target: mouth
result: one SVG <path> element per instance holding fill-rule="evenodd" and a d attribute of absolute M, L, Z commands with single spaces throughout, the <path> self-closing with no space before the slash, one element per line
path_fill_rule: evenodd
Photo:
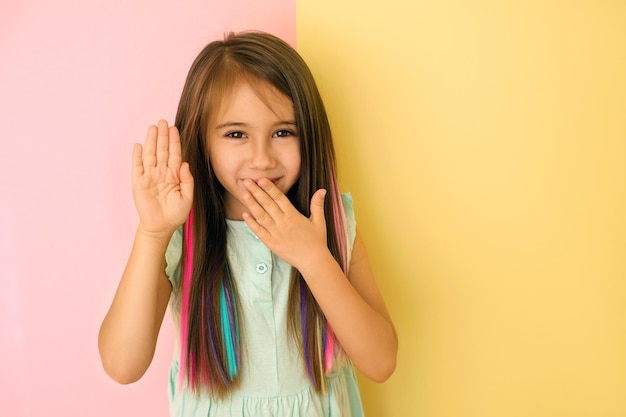
<path fill-rule="evenodd" d="M 280 181 L 282 177 L 276 177 L 272 178 L 266 177 L 261 177 L 259 178 L 251 178 L 249 179 L 258 184 L 258 181 L 263 178 L 265 178 L 270 181 L 275 185 L 277 185 Z"/>

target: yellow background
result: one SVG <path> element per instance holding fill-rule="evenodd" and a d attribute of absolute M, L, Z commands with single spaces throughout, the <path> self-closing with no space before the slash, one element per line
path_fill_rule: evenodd
<path fill-rule="evenodd" d="M 399 331 L 400 347 L 397 370 L 390 380 L 380 386 L 360 377 L 364 404 L 369 416 L 495 417 L 626 416 L 626 1 L 556 1 L 298 0 L 298 48 L 314 72 L 328 107 L 337 143 L 342 187 L 354 194 L 358 224 L 365 237 L 378 281 Z"/>

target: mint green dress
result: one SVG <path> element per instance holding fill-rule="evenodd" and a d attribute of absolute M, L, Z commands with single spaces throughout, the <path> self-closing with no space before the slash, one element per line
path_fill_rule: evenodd
<path fill-rule="evenodd" d="M 232 275 L 237 287 L 240 309 L 240 327 L 242 334 L 242 345 L 241 384 L 227 398 L 218 400 L 194 393 L 179 386 L 180 328 L 180 305 L 179 282 L 182 241 L 182 228 L 176 231 L 170 242 L 166 255 L 167 266 L 166 273 L 173 286 L 170 304 L 176 338 L 173 362 L 170 369 L 169 391 L 171 416 L 180 417 L 272 416 L 281 417 L 315 417 L 322 416 L 361 417 L 363 412 L 357 382 L 352 364 L 348 361 L 336 364 L 335 369 L 327 376 L 328 388 L 326 395 L 318 395 L 309 380 L 298 348 L 287 331 L 287 310 L 290 274 L 290 266 L 271 252 L 252 232 L 244 222 L 227 220 L 227 254 Z M 351 196 L 345 193 L 342 198 L 347 218 L 350 254 L 355 237 L 355 222 Z"/>

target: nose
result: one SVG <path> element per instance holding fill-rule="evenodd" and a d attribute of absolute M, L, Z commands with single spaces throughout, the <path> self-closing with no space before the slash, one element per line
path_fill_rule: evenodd
<path fill-rule="evenodd" d="M 273 168 L 275 161 L 271 147 L 269 144 L 261 141 L 258 141 L 261 143 L 257 143 L 252 147 L 249 159 L 249 167 L 253 169 L 262 170 L 266 169 Z"/>

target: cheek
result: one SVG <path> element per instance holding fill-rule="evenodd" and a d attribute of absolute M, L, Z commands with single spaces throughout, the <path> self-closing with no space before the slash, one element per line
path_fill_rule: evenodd
<path fill-rule="evenodd" d="M 296 178 L 300 176 L 299 175 L 301 170 L 301 154 L 299 144 L 298 144 L 296 148 L 291 151 L 290 156 L 290 169 L 292 173 Z"/>
<path fill-rule="evenodd" d="M 227 185 L 228 179 L 230 177 L 229 173 L 228 166 L 224 164 L 222 160 L 218 159 L 211 159 L 211 166 L 216 180 L 224 187 Z"/>
<path fill-rule="evenodd" d="M 236 165 L 236 161 L 233 157 L 234 153 L 225 152 L 221 149 L 217 149 L 209 154 L 210 161 L 216 174 L 221 175 L 234 171 Z"/>

